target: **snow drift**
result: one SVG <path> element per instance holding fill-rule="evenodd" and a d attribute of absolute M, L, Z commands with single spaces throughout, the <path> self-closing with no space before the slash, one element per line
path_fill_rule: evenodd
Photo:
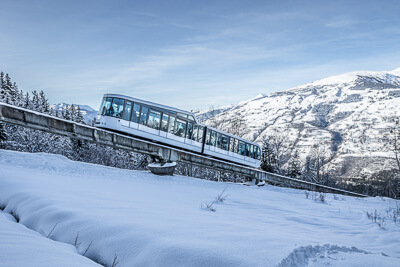
<path fill-rule="evenodd" d="M 61 156 L 40 153 L 32 154 L 0 150 L 0 205 L 4 210 L 0 215 L 0 265 L 54 266 L 54 257 L 67 266 L 96 264 L 86 258 L 110 267 L 116 255 L 121 266 L 310 266 L 329 264 L 336 266 L 389 266 L 400 265 L 400 222 L 394 222 L 389 216 L 400 202 L 386 198 L 354 198 L 327 194 L 324 202 L 313 200 L 314 193 L 310 193 L 307 199 L 304 191 L 266 186 L 260 187 L 221 183 L 180 176 L 169 176 L 159 177 L 147 172 L 125 170 L 71 161 Z M 386 218 L 385 226 L 381 227 L 367 216 L 365 212 L 374 212 Z M 16 237 L 27 232 L 35 239 L 30 243 Z M 225 188 L 226 199 L 222 202 L 215 199 Z M 43 257 L 40 263 L 31 260 L 26 255 Z M 212 202 L 215 212 L 203 207 Z M 19 217 L 19 224 L 11 218 L 11 213 Z M 20 245 L 9 246 L 10 242 Z"/>

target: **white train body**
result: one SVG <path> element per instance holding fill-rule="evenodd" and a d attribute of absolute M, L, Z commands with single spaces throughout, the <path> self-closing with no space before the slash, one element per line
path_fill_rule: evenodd
<path fill-rule="evenodd" d="M 126 96 L 115 94 L 105 94 L 94 126 L 124 133 L 191 151 L 221 159 L 256 168 L 260 166 L 261 150 L 259 145 L 241 138 L 197 122 L 195 117 L 192 113 L 174 108 Z"/>

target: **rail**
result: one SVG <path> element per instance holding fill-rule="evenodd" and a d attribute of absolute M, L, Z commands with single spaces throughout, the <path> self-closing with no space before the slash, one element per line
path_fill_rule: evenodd
<path fill-rule="evenodd" d="M 64 136 L 76 139 L 94 142 L 103 145 L 149 155 L 162 159 L 168 159 L 188 164 L 192 168 L 195 166 L 205 167 L 228 173 L 234 173 L 253 179 L 255 178 L 274 185 L 331 193 L 344 194 L 359 197 L 366 197 L 366 195 L 356 193 L 301 180 L 263 171 L 258 169 L 248 167 L 214 158 L 177 148 L 109 131 L 63 119 L 45 114 L 0 102 L 0 121 Z"/>

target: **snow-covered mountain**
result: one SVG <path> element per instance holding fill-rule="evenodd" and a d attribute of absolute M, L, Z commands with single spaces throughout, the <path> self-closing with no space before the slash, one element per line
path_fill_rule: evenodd
<path fill-rule="evenodd" d="M 393 71 L 358 71 L 330 77 L 287 90 L 266 95 L 261 95 L 228 108 L 223 112 L 215 116 L 214 121 L 219 119 L 221 129 L 227 129 L 230 121 L 239 117 L 244 119 L 249 130 L 245 137 L 260 143 L 264 137 L 276 133 L 284 137 L 291 146 L 291 151 L 297 150 L 303 160 L 314 151 L 317 146 L 319 150 L 325 150 L 325 157 L 331 161 L 325 168 L 336 169 L 336 174 L 343 177 L 357 177 L 383 169 L 389 169 L 395 166 L 394 155 L 387 141 L 389 129 L 400 116 L 400 68 Z M 211 118 L 207 121 L 211 124 Z"/>
<path fill-rule="evenodd" d="M 96 116 L 97 115 L 97 111 L 91 107 L 87 105 L 82 105 L 74 104 L 75 107 L 79 106 L 80 108 L 81 113 L 83 116 L 86 123 L 90 123 Z M 67 105 L 70 106 L 71 106 L 71 104 L 61 103 L 57 103 L 59 104 L 54 104 L 50 106 L 50 107 L 59 112 L 66 109 Z"/>

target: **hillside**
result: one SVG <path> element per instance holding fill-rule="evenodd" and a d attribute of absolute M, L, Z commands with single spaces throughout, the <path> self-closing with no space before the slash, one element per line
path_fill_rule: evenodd
<path fill-rule="evenodd" d="M 0 251 L 0 266 L 54 266 L 56 262 L 71 266 L 93 266 L 86 258 L 110 267 L 116 256 L 120 266 L 341 266 L 400 266 L 400 221 L 392 215 L 400 215 L 398 200 L 378 197 L 358 198 L 328 194 L 322 195 L 311 192 L 307 195 L 306 191 L 268 186 L 260 187 L 237 184 L 221 183 L 181 176 L 156 176 L 148 172 L 125 170 L 71 161 L 62 156 L 42 153 L 26 153 L 0 150 Z M 224 191 L 224 201 L 213 203 L 214 212 L 205 207 Z"/>
<path fill-rule="evenodd" d="M 244 120 L 249 130 L 244 136 L 249 139 L 261 143 L 265 136 L 277 134 L 285 139 L 289 148 L 289 154 L 298 151 L 302 160 L 313 153 L 314 147 L 318 146 L 319 151 L 324 151 L 324 156 L 329 163 L 325 165 L 326 169 L 335 170 L 336 175 L 344 177 L 360 177 L 384 169 L 390 169 L 395 167 L 394 155 L 387 141 L 389 129 L 400 116 L 400 68 L 393 71 L 385 72 L 361 71 L 330 77 L 317 81 L 299 86 L 288 90 L 267 95 L 261 95 L 228 108 L 214 117 L 204 122 L 211 124 L 217 122 L 222 129 L 228 129 L 230 121 L 240 118 Z"/>

